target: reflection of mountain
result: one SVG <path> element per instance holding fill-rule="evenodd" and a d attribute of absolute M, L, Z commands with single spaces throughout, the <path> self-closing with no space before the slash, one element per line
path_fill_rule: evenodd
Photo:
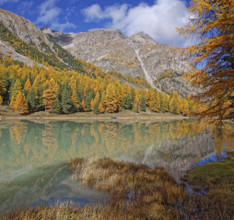
<path fill-rule="evenodd" d="M 59 167 L 57 166 L 46 167 L 42 167 L 35 169 L 30 169 L 26 170 L 13 179 L 14 178 L 5 178 L 1 179 L 0 190 L 0 210 L 3 211 L 10 209 L 12 207 L 16 208 L 17 207 L 21 207 L 29 205 L 33 205 L 30 203 L 37 202 L 37 198 L 42 198 L 45 191 L 49 191 L 54 184 L 61 181 L 63 175 L 65 175 L 64 169 L 66 169 L 64 165 Z"/>
<path fill-rule="evenodd" d="M 179 138 L 176 142 L 170 141 L 166 141 L 157 145 L 152 145 L 144 152 L 139 156 L 139 154 L 136 158 L 132 157 L 132 162 L 139 163 L 143 163 L 153 168 L 161 166 L 167 169 L 176 177 L 180 177 L 184 174 L 186 170 L 191 169 L 192 165 L 196 163 L 204 157 L 214 152 L 214 142 L 211 135 L 210 131 L 206 130 L 200 133 L 196 136 L 184 137 Z"/>
<path fill-rule="evenodd" d="M 131 159 L 134 156 L 138 162 L 142 161 L 146 163 L 147 159 L 143 161 L 143 157 L 147 158 L 147 152 L 152 157 L 151 151 L 157 154 L 157 159 L 160 163 L 156 161 L 155 165 L 163 165 L 162 160 L 174 164 L 175 156 L 181 159 L 187 154 L 189 164 L 193 162 L 188 157 L 199 159 L 211 153 L 213 145 L 210 132 L 206 130 L 202 133 L 200 133 L 205 127 L 198 125 L 193 121 L 182 121 L 159 122 L 147 123 L 97 123 L 81 123 L 57 121 L 44 123 L 22 122 L 11 122 L 7 127 L 4 121 L 3 128 L 0 122 L 0 130 L 1 134 L 0 141 L 0 174 L 5 176 L 29 166 L 33 168 L 43 165 L 52 165 L 58 162 L 65 162 L 74 157 L 90 157 L 94 156 L 101 157 L 111 157 L 116 159 L 127 158 Z"/>
<path fill-rule="evenodd" d="M 7 212 L 12 209 L 28 207 L 37 204 L 44 203 L 50 200 L 54 200 L 58 199 L 62 197 L 67 197 L 86 198 L 90 200 L 98 200 L 107 197 L 103 194 L 90 189 L 86 189 L 80 184 L 78 184 L 69 177 L 70 173 L 67 166 L 63 165 L 57 165 L 41 167 L 31 170 L 24 175 L 19 176 L 12 181 L 1 182 L 0 187 L 0 212 Z"/>
<path fill-rule="evenodd" d="M 126 154 L 130 154 L 141 153 L 151 145 L 155 145 L 167 140 L 176 140 L 182 136 L 189 136 L 197 133 L 196 126 L 191 122 L 184 121 L 148 123 L 141 123 L 124 124 L 120 123 L 83 123 L 65 122 L 35 123 L 25 121 L 10 123 L 7 127 L 5 122 L 3 127 L 0 126 L 1 135 L 0 140 L 0 174 L 5 175 L 9 174 L 13 171 L 22 169 L 28 166 L 37 167 L 42 164 L 51 165 L 57 162 L 64 162 L 74 157 L 88 157 L 95 156 L 102 157 L 104 156 L 118 158 Z"/>
<path fill-rule="evenodd" d="M 75 185 L 69 181 L 61 182 L 67 177 L 68 173 L 64 167 L 54 165 L 64 163 L 75 157 L 110 157 L 115 159 L 147 164 L 150 167 L 162 166 L 166 168 L 176 176 L 179 177 L 194 164 L 214 152 L 215 149 L 221 153 L 223 144 L 227 145 L 233 142 L 233 135 L 229 132 L 223 132 L 224 136 L 213 139 L 210 130 L 201 124 L 185 120 L 183 121 L 174 121 L 146 123 L 142 122 L 138 123 L 103 123 L 99 122 L 93 123 L 79 123 L 63 121 L 43 122 L 38 123 L 25 121 L 0 121 L 0 209 L 5 209 L 10 203 L 17 208 L 17 201 L 26 201 L 22 204 L 32 204 L 40 200 L 46 201 L 47 200 L 60 197 L 69 197 L 77 193 L 78 189 L 74 191 Z M 82 195 L 87 198 L 87 190 Z M 213 130 L 212 134 L 218 136 Z M 227 130 L 232 130 L 228 126 Z"/>

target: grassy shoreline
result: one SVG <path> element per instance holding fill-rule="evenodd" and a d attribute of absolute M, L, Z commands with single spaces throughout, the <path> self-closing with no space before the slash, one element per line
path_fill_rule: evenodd
<path fill-rule="evenodd" d="M 189 119 L 189 117 L 179 117 L 167 116 L 163 117 L 159 116 L 138 116 L 140 117 L 134 116 L 114 116 L 116 117 L 108 116 L 99 117 L 97 116 L 87 116 L 83 117 L 83 116 L 78 117 L 72 116 L 0 116 L 0 120 L 28 120 L 33 119 L 33 120 L 37 119 L 52 120 L 78 120 L 82 121 L 86 120 L 105 121 L 116 121 L 135 120 L 176 120 Z"/>
<path fill-rule="evenodd" d="M 107 203 L 96 205 L 87 205 L 84 207 L 73 207 L 68 204 L 67 205 L 30 207 L 26 209 L 12 211 L 1 218 L 6 220 L 19 219 L 169 219 L 231 219 L 233 211 L 233 185 L 232 181 L 227 185 L 225 180 L 222 184 L 217 184 L 217 178 L 223 181 L 222 171 L 227 168 L 232 172 L 232 168 L 229 163 L 233 163 L 233 153 L 230 153 L 228 158 L 225 161 L 210 163 L 212 165 L 204 165 L 199 168 L 194 168 L 188 171 L 187 181 L 191 184 L 197 183 L 200 186 L 209 185 L 207 194 L 204 196 L 198 193 L 189 195 L 184 185 L 177 183 L 167 170 L 159 167 L 151 170 L 148 166 L 116 161 L 109 158 L 90 158 L 92 159 L 77 158 L 70 160 L 68 165 L 73 174 L 73 179 L 78 182 L 81 181 L 84 186 L 92 188 L 98 191 L 106 192 L 111 196 Z M 222 169 L 218 169 L 214 181 L 210 181 L 212 177 L 205 173 L 201 173 L 196 169 L 209 169 L 209 166 L 218 166 L 223 166 Z M 199 177 L 202 176 L 202 181 Z"/>
<path fill-rule="evenodd" d="M 156 113 L 149 111 L 137 113 L 130 111 L 125 111 L 117 113 L 114 113 L 96 114 L 92 112 L 79 112 L 71 114 L 51 114 L 47 112 L 41 111 L 42 112 L 37 112 L 26 115 L 21 115 L 13 111 L 5 106 L 1 106 L 0 109 L 0 120 L 33 120 L 37 119 L 52 120 L 68 120 L 85 121 L 89 120 L 98 121 L 111 121 L 115 120 L 119 121 L 132 120 L 143 120 L 141 121 L 150 120 L 175 120 L 188 119 L 191 117 L 181 115 L 177 115 L 170 113 Z"/>

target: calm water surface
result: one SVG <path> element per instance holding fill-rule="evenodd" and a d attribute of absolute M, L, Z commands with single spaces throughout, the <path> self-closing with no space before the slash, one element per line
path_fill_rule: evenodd
<path fill-rule="evenodd" d="M 160 166 L 164 167 L 169 170 L 174 177 L 178 179 L 190 168 L 202 161 L 206 161 L 217 159 L 223 159 L 219 156 L 223 151 L 233 150 L 234 144 L 233 126 L 229 124 L 225 126 L 222 135 L 218 134 L 215 129 L 210 128 L 201 123 L 199 125 L 192 121 L 178 121 L 125 123 L 111 122 L 80 123 L 64 121 L 37 121 L 33 122 L 27 121 L 2 120 L 0 123 L 0 212 L 6 212 L 12 209 L 25 207 L 42 203 L 56 203 L 58 199 L 65 201 L 72 199 L 73 201 L 85 203 L 89 201 L 97 201 L 106 197 L 106 195 L 84 188 L 81 184 L 73 182 L 69 171 L 66 164 L 71 158 L 78 157 L 108 157 L 138 164 L 145 164 L 152 168 Z"/>

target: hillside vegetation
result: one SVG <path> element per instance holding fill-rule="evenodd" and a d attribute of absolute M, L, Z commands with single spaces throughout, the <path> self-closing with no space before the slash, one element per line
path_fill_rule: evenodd
<path fill-rule="evenodd" d="M 135 112 L 144 111 L 148 108 L 154 112 L 169 112 L 179 114 L 188 115 L 190 111 L 198 110 L 193 101 L 189 98 L 181 98 L 176 92 L 169 95 L 158 91 L 150 87 L 150 85 L 140 77 L 126 77 L 119 73 L 112 72 L 106 73 L 93 65 L 74 57 L 68 52 L 55 43 L 52 50 L 57 51 L 57 55 L 53 52 L 49 46 L 42 41 L 41 46 L 44 52 L 40 51 L 34 43 L 27 44 L 17 37 L 0 22 L 0 39 L 7 42 L 19 53 L 43 65 L 39 67 L 35 64 L 31 66 L 15 61 L 9 56 L 0 56 L 0 104 L 9 104 L 14 111 L 24 114 L 42 110 L 55 113 L 63 113 L 86 112 L 105 113 L 103 112 L 114 113 L 124 110 L 131 110 Z M 148 91 L 143 89 L 148 87 Z"/>
<path fill-rule="evenodd" d="M 145 111 L 147 107 L 154 112 L 171 112 L 177 114 L 182 114 L 187 115 L 191 110 L 195 110 L 197 107 L 191 99 L 186 99 L 182 98 L 176 93 L 169 95 L 159 92 L 155 89 L 151 88 L 148 90 L 135 89 L 128 85 L 128 83 L 123 84 L 110 75 L 105 74 L 97 68 L 92 70 L 91 66 L 87 65 L 87 74 L 82 74 L 73 70 L 61 69 L 51 66 L 46 67 L 30 66 L 13 61 L 11 57 L 1 57 L 0 68 L 0 92 L 2 104 L 9 104 L 12 109 L 22 114 L 43 110 L 56 113 L 72 113 L 81 111 L 86 112 L 93 111 L 96 113 L 102 113 L 106 112 L 111 113 L 122 111 L 123 109 L 132 110 L 136 112 Z"/>

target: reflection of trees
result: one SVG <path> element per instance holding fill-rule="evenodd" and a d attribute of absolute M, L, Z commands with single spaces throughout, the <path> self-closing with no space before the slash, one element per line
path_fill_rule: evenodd
<path fill-rule="evenodd" d="M 79 132 L 79 128 L 78 127 L 73 130 L 75 131 L 71 133 L 71 144 L 72 142 L 71 146 L 70 151 L 69 151 L 72 159 L 74 154 L 75 156 L 76 152 L 76 143 Z"/>
<path fill-rule="evenodd" d="M 27 125 L 27 123 L 23 122 L 17 122 L 12 125 L 11 125 L 9 129 L 10 133 L 11 139 L 12 144 L 11 145 L 14 152 L 14 155 L 17 155 L 15 162 L 19 160 L 20 160 L 20 156 L 21 156 L 20 152 L 22 151 L 21 146 L 21 144 L 24 140 L 26 136 L 28 128 Z"/>
<path fill-rule="evenodd" d="M 60 191 L 57 187 L 60 182 L 70 175 L 67 168 L 64 164 L 59 164 L 61 165 L 42 166 L 23 174 L 23 179 L 21 175 L 17 177 L 13 180 L 10 180 L 1 184 L 0 185 L 0 210 L 4 212 L 10 211 L 9 209 L 25 208 L 31 206 L 39 201 L 47 201 L 51 199 L 59 197 L 59 195 L 61 188 L 64 190 L 65 187 L 60 186 Z M 66 188 L 65 191 L 67 190 L 68 194 L 72 191 L 68 188 Z"/>
<path fill-rule="evenodd" d="M 85 156 L 87 157 L 92 155 L 99 156 L 111 156 L 116 155 L 120 152 L 127 152 L 131 153 L 138 152 L 137 147 L 143 146 L 145 147 L 157 144 L 166 140 L 172 140 L 176 142 L 179 138 L 189 136 L 197 133 L 197 129 L 196 125 L 192 122 L 186 121 L 176 121 L 172 122 L 158 122 L 149 124 L 143 123 L 134 123 L 130 124 L 116 123 L 102 123 L 84 124 L 81 126 L 79 134 L 76 135 L 79 140 L 76 145 L 83 146 L 79 148 L 79 152 L 80 156 Z M 139 149 L 144 150 L 144 147 Z M 74 140 L 72 143 L 74 146 Z"/>
<path fill-rule="evenodd" d="M 229 123 L 227 123 L 222 126 L 214 125 L 211 127 L 211 131 L 214 138 L 215 146 L 216 153 L 219 154 L 223 151 L 228 150 L 233 150 L 234 136 L 233 129 L 233 125 Z M 225 150 L 224 148 L 225 146 Z"/>
<path fill-rule="evenodd" d="M 29 156 L 29 154 L 31 146 L 27 143 L 26 143 L 23 148 L 24 148 L 24 151 L 27 157 Z"/>
<path fill-rule="evenodd" d="M 16 122 L 18 123 L 14 123 L 11 127 L 10 125 L 10 133 L 12 140 L 16 142 L 17 145 L 18 143 L 18 145 L 22 143 L 22 140 L 23 142 L 25 138 L 27 133 L 27 123 L 23 122 Z"/>
<path fill-rule="evenodd" d="M 229 123 L 227 123 L 224 125 L 223 132 L 223 137 L 225 146 L 229 149 L 232 149 L 233 151 L 234 136 L 233 125 Z"/>
<path fill-rule="evenodd" d="M 19 122 L 17 121 L 13 123 L 11 122 L 9 126 L 4 125 L 4 127 L 2 131 L 4 135 L 0 138 L 0 168 L 1 168 L 0 173 L 5 172 L 10 172 L 10 171 L 9 167 L 13 167 L 15 168 L 21 165 L 24 160 L 25 162 L 25 154 L 24 150 L 22 146 L 25 142 L 25 139 L 28 131 L 28 127 L 26 122 Z"/>
<path fill-rule="evenodd" d="M 151 146 L 157 146 L 166 141 L 173 143 L 177 143 L 181 138 L 185 139 L 198 134 L 205 126 L 189 121 L 179 121 L 175 121 L 146 123 L 142 122 L 134 123 L 120 123 L 116 122 L 106 123 L 99 122 L 91 123 L 81 123 L 58 121 L 45 124 L 39 124 L 31 122 L 17 122 L 5 129 L 0 141 L 0 145 L 3 149 L 0 148 L 1 153 L 0 157 L 3 158 L 2 167 L 23 167 L 28 164 L 35 166 L 46 163 L 51 164 L 57 161 L 67 161 L 71 158 L 78 157 L 89 157 L 93 156 L 104 157 L 104 156 L 118 158 L 125 155 L 141 155 Z M 230 146 L 233 142 L 233 135 L 231 139 L 231 128 L 228 126 L 222 136 Z M 171 144 L 164 147 L 164 155 L 161 157 L 170 158 L 173 154 L 173 150 Z M 188 155 L 192 152 L 183 145 L 179 151 L 188 150 Z M 6 150 L 2 147 L 1 143 L 10 143 Z"/>
<path fill-rule="evenodd" d="M 46 125 L 45 129 L 42 132 L 42 141 L 43 145 L 47 146 L 46 153 L 50 159 L 53 158 L 57 151 L 58 146 L 56 137 L 55 136 L 53 130 L 53 126 L 50 122 L 50 124 Z"/>

